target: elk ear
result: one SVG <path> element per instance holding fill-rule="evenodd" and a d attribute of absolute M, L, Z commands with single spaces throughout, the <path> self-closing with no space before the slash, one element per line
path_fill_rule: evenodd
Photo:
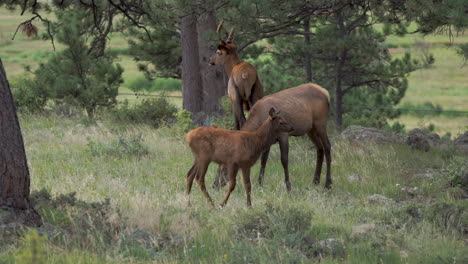
<path fill-rule="evenodd" d="M 269 114 L 271 118 L 273 118 L 277 117 L 277 113 L 275 109 L 273 107 L 269 110 Z"/>

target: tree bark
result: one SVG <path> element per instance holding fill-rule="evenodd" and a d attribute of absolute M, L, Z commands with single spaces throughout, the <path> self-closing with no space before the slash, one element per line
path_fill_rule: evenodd
<path fill-rule="evenodd" d="M 305 65 L 306 81 L 308 82 L 312 82 L 312 78 L 311 59 L 311 55 L 309 51 L 309 50 L 311 43 L 310 36 L 309 34 L 305 34 L 304 37 L 304 55 Z M 303 23 L 304 31 L 306 33 L 310 33 L 310 17 L 306 17 L 304 20 L 304 25 Z"/>
<path fill-rule="evenodd" d="M 181 36 L 182 58 L 182 72 L 183 94 L 183 108 L 188 111 L 192 112 L 194 114 L 202 111 L 203 100 L 202 87 L 202 82 L 200 74 L 200 68 L 198 47 L 197 20 L 195 14 L 190 14 L 181 18 Z"/>
<path fill-rule="evenodd" d="M 213 11 L 206 11 L 198 17 L 197 24 L 198 40 L 199 54 L 200 72 L 203 89 L 203 106 L 202 110 L 209 115 L 217 113 L 221 110 L 220 103 L 220 98 L 226 94 L 227 84 L 224 77 L 224 68 L 209 65 L 210 57 L 215 53 L 216 49 L 217 41 L 209 39 L 209 33 L 212 33 L 216 31 L 216 18 Z"/>
<path fill-rule="evenodd" d="M 343 111 L 342 108 L 342 99 L 343 95 L 342 86 L 342 70 L 345 59 L 347 52 L 346 50 L 342 50 L 336 60 L 335 65 L 335 85 L 334 89 L 335 95 L 334 94 L 335 116 L 335 124 L 338 130 L 341 130 L 343 125 L 342 120 Z"/>
<path fill-rule="evenodd" d="M 26 157 L 23 139 L 12 95 L 3 65 L 0 58 L 0 209 L 7 210 L 14 213 L 15 217 L 24 224 L 33 225 L 41 225 L 41 220 L 39 215 L 33 208 L 30 201 L 30 176 L 28 167 Z"/>

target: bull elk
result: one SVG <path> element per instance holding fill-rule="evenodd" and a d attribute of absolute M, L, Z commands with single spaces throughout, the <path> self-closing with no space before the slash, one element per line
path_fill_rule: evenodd
<path fill-rule="evenodd" d="M 196 180 L 209 204 L 213 206 L 213 202 L 206 189 L 205 182 L 205 175 L 209 165 L 212 161 L 227 166 L 229 182 L 228 191 L 225 198 L 219 206 L 224 207 L 236 185 L 236 178 L 239 167 L 242 171 L 244 184 L 247 196 L 247 205 L 251 207 L 251 196 L 250 169 L 264 152 L 275 142 L 280 133 L 288 133 L 292 128 L 279 114 L 280 111 L 276 112 L 274 108 L 270 108 L 266 117 L 260 125 L 256 128 L 254 132 L 228 130 L 214 127 L 199 127 L 187 133 L 186 140 L 191 149 L 195 159 L 194 163 L 187 175 L 187 186 L 186 193 L 189 200 L 189 198 L 194 178 Z"/>
<path fill-rule="evenodd" d="M 278 139 L 281 155 L 281 160 L 284 171 L 286 188 L 290 192 L 291 186 L 288 170 L 288 155 L 289 149 L 288 136 L 300 136 L 307 134 L 310 139 L 316 147 L 317 155 L 316 165 L 314 177 L 314 183 L 319 185 L 323 161 L 325 154 L 327 167 L 325 188 L 331 188 L 332 183 L 331 174 L 331 147 L 327 133 L 327 123 L 329 108 L 329 92 L 317 84 L 308 83 L 291 88 L 267 96 L 258 101 L 251 110 L 246 124 L 242 127 L 242 131 L 255 131 L 268 117 L 268 110 L 273 107 L 282 112 L 282 118 L 293 127 L 292 131 L 280 133 Z M 267 163 L 270 147 L 262 154 L 261 163 L 261 167 L 259 177 L 259 184 L 262 185 L 265 167 Z"/>
<path fill-rule="evenodd" d="M 215 53 L 210 60 L 210 65 L 219 65 L 224 66 L 225 70 L 229 77 L 228 86 L 228 95 L 231 101 L 235 118 L 235 127 L 237 131 L 243 126 L 246 120 L 243 110 L 249 111 L 256 102 L 263 97 L 263 87 L 258 75 L 256 68 L 251 64 L 240 60 L 237 50 L 237 46 L 233 42 L 233 35 L 234 29 L 232 29 L 227 37 L 226 41 L 220 39 L 220 42 Z M 218 25 L 217 32 L 219 33 L 222 27 L 222 22 Z"/>

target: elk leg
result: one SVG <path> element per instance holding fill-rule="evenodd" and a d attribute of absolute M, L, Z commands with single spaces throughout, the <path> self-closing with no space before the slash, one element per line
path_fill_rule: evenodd
<path fill-rule="evenodd" d="M 187 184 L 186 193 L 188 205 L 190 205 L 190 194 L 193 182 L 194 179 L 197 173 L 197 167 L 196 160 L 193 165 L 187 174 Z"/>
<path fill-rule="evenodd" d="M 316 148 L 317 155 L 315 172 L 313 180 L 314 184 L 319 184 L 321 175 L 322 168 L 324 156 L 324 150 L 323 145 L 315 130 L 313 129 L 309 131 L 308 135 L 311 141 L 312 141 Z"/>
<path fill-rule="evenodd" d="M 236 177 L 238 170 L 238 166 L 236 165 L 229 165 L 228 168 L 228 176 L 229 180 L 228 191 L 225 198 L 221 204 L 220 205 L 221 208 L 225 207 L 232 191 L 235 189 L 236 183 Z"/>
<path fill-rule="evenodd" d="M 231 100 L 233 111 L 235 118 L 235 126 L 236 130 L 240 130 L 246 121 L 243 110 L 243 100 L 242 100 L 240 95 L 238 89 L 231 79 L 230 80 L 228 84 L 228 93 Z"/>
<path fill-rule="evenodd" d="M 326 128 L 324 125 L 323 128 L 319 129 L 317 131 L 324 148 L 327 168 L 326 179 L 325 186 L 328 190 L 332 188 L 331 169 L 331 145 L 326 132 Z"/>
<path fill-rule="evenodd" d="M 291 184 L 289 179 L 288 164 L 288 155 L 289 149 L 288 136 L 280 136 L 279 139 L 279 143 L 281 155 L 281 161 L 284 171 L 286 188 L 288 192 L 291 191 Z"/>
<path fill-rule="evenodd" d="M 263 184 L 264 173 L 266 166 L 266 165 L 269 155 L 270 148 L 269 148 L 264 152 L 262 153 L 261 160 L 261 166 L 258 181 L 260 186 L 264 185 Z"/>
<path fill-rule="evenodd" d="M 242 168 L 243 178 L 244 186 L 246 191 L 247 199 L 247 206 L 250 207 L 251 207 L 251 190 L 250 173 L 250 168 Z"/>
<path fill-rule="evenodd" d="M 209 204 L 209 205 L 214 206 L 214 204 L 212 200 L 207 191 L 205 183 L 205 175 L 207 171 L 209 164 L 209 162 L 199 162 L 198 169 L 198 171 L 196 179 L 198 184 L 206 199 Z"/>

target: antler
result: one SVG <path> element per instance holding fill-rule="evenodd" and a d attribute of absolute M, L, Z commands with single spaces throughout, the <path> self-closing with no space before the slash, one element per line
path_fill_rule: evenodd
<path fill-rule="evenodd" d="M 232 42 L 233 39 L 234 27 L 233 27 L 230 32 L 227 38 L 227 42 Z"/>
<path fill-rule="evenodd" d="M 217 27 L 216 32 L 219 33 L 220 33 L 223 27 L 224 20 L 222 20 Z"/>

